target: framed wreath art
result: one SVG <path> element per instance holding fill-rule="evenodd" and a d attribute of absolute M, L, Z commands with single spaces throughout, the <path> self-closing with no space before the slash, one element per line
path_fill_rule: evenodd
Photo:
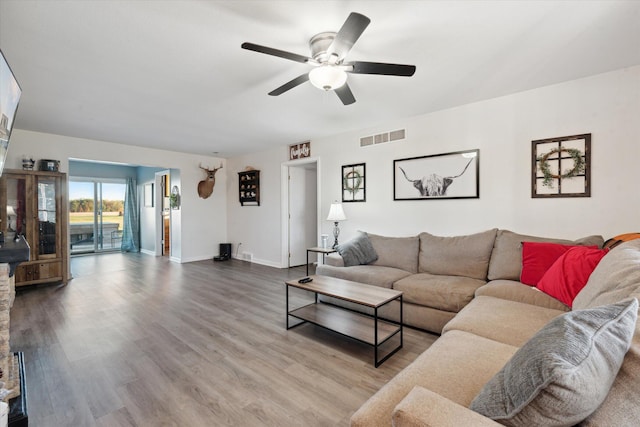
<path fill-rule="evenodd" d="M 366 164 L 364 163 L 358 164 L 346 165 L 342 166 L 342 202 L 366 202 L 366 187 L 365 183 L 366 175 L 365 177 Z"/>
<path fill-rule="evenodd" d="M 591 134 L 576 135 L 532 141 L 532 198 L 563 197 L 590 197 L 591 141 Z"/>

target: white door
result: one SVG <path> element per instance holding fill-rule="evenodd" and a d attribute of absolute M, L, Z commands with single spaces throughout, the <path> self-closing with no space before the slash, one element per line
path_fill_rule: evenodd
<path fill-rule="evenodd" d="M 304 265 L 306 261 L 306 249 L 317 245 L 317 170 L 315 164 L 308 164 L 304 166 L 289 166 L 289 267 Z M 311 263 L 316 259 L 310 259 Z"/>

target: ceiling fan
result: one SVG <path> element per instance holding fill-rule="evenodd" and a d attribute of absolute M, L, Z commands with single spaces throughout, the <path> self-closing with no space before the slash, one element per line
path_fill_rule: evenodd
<path fill-rule="evenodd" d="M 311 57 L 301 55 L 277 49 L 246 42 L 241 45 L 241 48 L 315 66 L 310 72 L 301 75 L 270 92 L 270 96 L 277 96 L 309 80 L 315 87 L 327 91 L 334 90 L 344 105 L 354 104 L 355 99 L 347 83 L 347 73 L 358 74 L 372 74 L 410 77 L 415 73 L 416 67 L 411 65 L 356 61 L 344 62 L 346 56 L 369 24 L 371 19 L 361 14 L 352 12 L 338 32 L 322 32 L 312 37 L 309 42 Z"/>

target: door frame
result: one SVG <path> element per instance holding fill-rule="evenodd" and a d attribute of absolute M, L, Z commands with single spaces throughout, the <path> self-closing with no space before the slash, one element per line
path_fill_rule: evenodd
<path fill-rule="evenodd" d="M 317 226 L 316 234 L 319 239 L 321 228 L 321 162 L 320 158 L 314 157 L 307 158 L 284 162 L 281 165 L 281 260 L 280 264 L 281 268 L 289 268 L 289 220 L 288 216 L 289 206 L 289 187 L 288 183 L 289 167 L 299 166 L 312 163 L 316 163 L 316 195 L 317 199 L 316 202 L 317 206 L 316 221 Z"/>
<path fill-rule="evenodd" d="M 164 230 L 163 217 L 163 201 L 165 189 L 162 186 L 162 176 L 166 175 L 171 177 L 171 171 L 168 169 L 155 172 L 154 210 L 155 226 L 155 256 L 163 257 L 162 252 L 163 249 L 162 242 Z M 170 245 L 168 258 L 171 258 L 172 250 L 172 240 L 170 237 Z M 171 209 L 169 209 L 170 227 L 170 233 L 172 232 L 171 227 Z"/>

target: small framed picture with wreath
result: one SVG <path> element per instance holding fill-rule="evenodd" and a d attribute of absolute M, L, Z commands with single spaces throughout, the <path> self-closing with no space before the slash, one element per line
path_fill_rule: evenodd
<path fill-rule="evenodd" d="M 532 141 L 532 198 L 575 197 L 590 197 L 591 141 L 591 134 L 576 135 L 538 140 Z"/>
<path fill-rule="evenodd" d="M 342 202 L 366 202 L 366 164 L 364 163 L 358 164 L 346 165 L 342 166 Z"/>

